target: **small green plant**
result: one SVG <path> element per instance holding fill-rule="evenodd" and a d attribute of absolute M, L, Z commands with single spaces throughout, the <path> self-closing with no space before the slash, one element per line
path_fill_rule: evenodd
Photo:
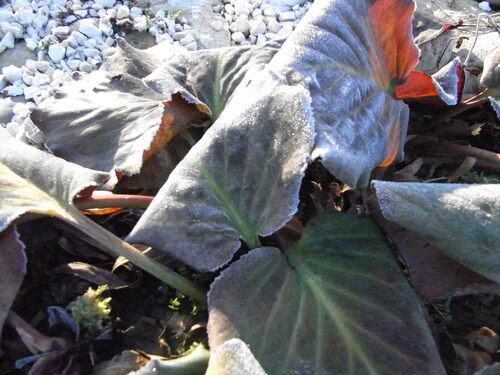
<path fill-rule="evenodd" d="M 77 297 L 75 300 L 68 304 L 66 308 L 76 322 L 81 326 L 85 328 L 92 333 L 105 331 L 109 323 L 111 308 L 110 303 L 111 297 L 102 298 L 102 294 L 108 289 L 108 285 L 102 285 L 95 289 L 89 287 L 87 291 L 81 296 Z"/>

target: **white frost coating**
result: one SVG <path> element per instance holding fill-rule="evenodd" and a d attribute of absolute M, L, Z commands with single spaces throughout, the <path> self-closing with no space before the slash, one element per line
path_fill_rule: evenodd
<path fill-rule="evenodd" d="M 233 338 L 220 345 L 211 356 L 206 375 L 266 375 L 266 374 L 252 353 L 250 349 L 241 339 Z"/>
<path fill-rule="evenodd" d="M 458 98 L 459 94 L 458 89 L 459 76 L 455 73 L 457 69 L 461 64 L 460 58 L 456 56 L 456 58 L 443 67 L 438 71 L 432 75 L 432 81 L 435 86 L 440 98 L 448 105 L 454 105 L 458 103 Z"/>
<path fill-rule="evenodd" d="M 449 255 L 473 270 L 493 280 L 500 281 L 500 275 L 498 271 L 500 267 L 500 185 L 429 184 L 419 183 L 401 183 L 374 181 L 373 185 L 376 191 L 382 213 L 388 219 L 427 238 L 432 243 Z"/>

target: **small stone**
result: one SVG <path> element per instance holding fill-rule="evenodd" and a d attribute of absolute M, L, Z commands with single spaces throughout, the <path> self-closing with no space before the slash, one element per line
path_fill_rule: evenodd
<path fill-rule="evenodd" d="M 216 31 L 218 31 L 222 30 L 223 26 L 223 23 L 221 21 L 217 20 L 210 22 L 210 26 Z"/>
<path fill-rule="evenodd" d="M 68 15 L 70 16 L 65 17 L 64 22 L 66 24 L 71 24 L 76 21 L 77 21 L 78 18 L 77 17 L 73 15 Z"/>
<path fill-rule="evenodd" d="M 248 23 L 250 23 L 250 34 L 255 35 L 262 34 L 266 32 L 267 30 L 265 23 L 263 20 L 252 20 Z"/>
<path fill-rule="evenodd" d="M 167 18 L 165 21 L 166 24 L 168 29 L 172 28 L 172 30 L 175 26 L 175 21 L 172 19 Z"/>
<path fill-rule="evenodd" d="M 93 71 L 93 67 L 90 63 L 86 62 L 81 62 L 79 66 L 79 70 L 83 72 L 89 73 Z"/>
<path fill-rule="evenodd" d="M 92 10 L 97 11 L 95 12 L 100 12 L 98 11 L 103 10 L 103 7 L 100 5 L 95 3 L 91 5 Z"/>
<path fill-rule="evenodd" d="M 38 46 L 38 42 L 35 40 L 31 38 L 26 38 L 25 41 L 27 48 L 31 50 L 35 50 Z"/>
<path fill-rule="evenodd" d="M 222 5 L 220 4 L 215 4 L 217 5 L 213 5 L 212 8 L 214 13 L 220 13 L 222 8 Z"/>
<path fill-rule="evenodd" d="M 279 23 L 274 17 L 268 17 L 267 19 L 266 17 L 267 23 L 267 30 L 272 33 L 278 33 L 282 26 Z"/>
<path fill-rule="evenodd" d="M 159 44 L 165 41 L 171 42 L 173 41 L 172 37 L 168 34 L 164 33 L 166 34 L 160 34 L 156 35 L 155 40 L 156 38 L 156 43 Z"/>
<path fill-rule="evenodd" d="M 14 14 L 9 10 L 5 8 L 4 9 L 0 9 L 0 22 L 11 22 L 14 18 Z"/>
<path fill-rule="evenodd" d="M 267 38 L 263 34 L 259 34 L 257 37 L 256 43 L 254 43 L 258 46 L 261 46 L 265 44 L 267 42 Z"/>
<path fill-rule="evenodd" d="M 183 29 L 182 25 L 178 24 L 175 24 L 174 29 L 176 31 L 182 31 Z"/>
<path fill-rule="evenodd" d="M 18 21 L 20 23 L 25 26 L 26 26 L 30 25 L 33 21 L 35 17 L 35 16 L 31 9 L 25 8 L 21 8 L 23 9 L 19 9 L 15 14 L 15 17 Z"/>
<path fill-rule="evenodd" d="M 252 13 L 252 18 L 256 19 L 255 18 L 262 15 L 262 13 L 261 9 L 257 8 L 258 9 L 254 9 Z"/>
<path fill-rule="evenodd" d="M 115 9 L 108 9 L 106 12 L 107 17 L 109 17 L 111 19 L 116 18 L 117 12 L 117 10 Z"/>
<path fill-rule="evenodd" d="M 183 31 L 181 31 L 174 33 L 172 36 L 173 40 L 175 40 L 179 41 L 187 35 L 187 32 Z"/>
<path fill-rule="evenodd" d="M 58 37 L 63 37 L 67 36 L 70 32 L 70 28 L 67 26 L 60 26 L 53 28 L 52 31 L 51 30 L 52 34 Z"/>
<path fill-rule="evenodd" d="M 198 49 L 198 46 L 196 41 L 194 41 L 185 46 L 187 50 L 192 51 L 194 51 Z"/>
<path fill-rule="evenodd" d="M 76 48 L 80 45 L 79 44 L 77 40 L 74 36 L 75 35 L 71 35 L 63 41 L 69 46 L 71 46 L 72 48 Z"/>
<path fill-rule="evenodd" d="M 32 82 L 32 86 L 38 87 L 49 84 L 51 81 L 50 77 L 46 74 L 41 73 L 37 73 L 34 77 Z"/>
<path fill-rule="evenodd" d="M 82 18 L 87 17 L 88 13 L 89 12 L 85 9 L 82 9 L 74 11 L 74 14 L 79 17 Z"/>
<path fill-rule="evenodd" d="M 231 37 L 232 40 L 237 43 L 240 43 L 245 40 L 245 37 L 243 33 L 239 32 L 236 32 L 232 34 Z"/>
<path fill-rule="evenodd" d="M 103 7 L 104 8 L 111 8 L 115 5 L 116 1 L 114 0 L 94 0 L 95 4 L 97 4 Z"/>
<path fill-rule="evenodd" d="M 8 29 L 8 32 L 12 32 L 13 36 L 18 39 L 22 38 L 24 33 L 24 30 L 22 26 L 16 23 L 11 23 Z"/>
<path fill-rule="evenodd" d="M 72 59 L 67 61 L 67 64 L 70 69 L 74 71 L 78 69 L 81 63 L 81 61 Z"/>
<path fill-rule="evenodd" d="M 58 63 L 59 62 L 64 58 L 66 51 L 64 47 L 58 44 L 53 44 L 49 46 L 48 50 L 48 54 L 50 58 L 54 63 Z"/>
<path fill-rule="evenodd" d="M 95 48 L 97 45 L 97 41 L 94 39 L 87 39 L 84 43 L 83 45 L 86 47 L 91 48 Z"/>
<path fill-rule="evenodd" d="M 279 16 L 279 21 L 281 22 L 294 21 L 295 19 L 295 13 L 292 11 L 288 11 L 290 12 L 280 13 Z"/>
<path fill-rule="evenodd" d="M 257 37 L 254 35 L 250 35 L 249 38 L 251 43 L 254 44 L 256 43 Z"/>
<path fill-rule="evenodd" d="M 50 63 L 47 61 L 38 61 L 34 63 L 36 69 L 40 72 L 45 73 L 48 69 L 50 67 Z"/>
<path fill-rule="evenodd" d="M 250 13 L 249 4 L 244 0 L 240 0 L 236 2 L 234 7 L 235 11 L 235 15 L 238 17 L 244 14 L 245 15 L 249 15 Z"/>
<path fill-rule="evenodd" d="M 83 51 L 84 55 L 88 57 L 92 57 L 96 56 L 100 54 L 99 50 L 95 48 L 84 48 Z"/>
<path fill-rule="evenodd" d="M 0 46 L 1 45 L 7 48 L 14 48 L 15 44 L 15 40 L 13 35 L 10 31 L 6 33 L 0 42 Z"/>
<path fill-rule="evenodd" d="M 7 95 L 12 96 L 20 96 L 24 94 L 24 90 L 23 87 L 15 86 L 9 86 L 7 90 Z"/>
<path fill-rule="evenodd" d="M 148 21 L 146 16 L 141 15 L 141 16 L 136 17 L 134 20 L 134 29 L 140 32 L 143 32 L 147 30 L 148 28 Z"/>
<path fill-rule="evenodd" d="M 481 10 L 488 12 L 492 10 L 490 5 L 489 2 L 485 1 L 483 1 L 478 4 L 478 5 Z"/>
<path fill-rule="evenodd" d="M 32 99 L 41 92 L 41 89 L 39 87 L 33 86 L 31 87 L 25 87 L 23 92 L 26 99 Z"/>
<path fill-rule="evenodd" d="M 22 80 L 23 83 L 28 86 L 31 86 L 33 82 L 33 76 L 26 73 L 23 73 Z"/>
<path fill-rule="evenodd" d="M 113 55 L 116 51 L 116 48 L 110 47 L 112 48 L 106 48 L 103 52 L 103 56 L 106 57 Z M 157 42 L 158 44 L 158 40 L 157 38 Z"/>
<path fill-rule="evenodd" d="M 86 36 L 80 32 L 76 31 L 73 31 L 71 35 L 77 41 L 78 45 L 84 45 L 85 41 L 88 39 L 87 36 Z"/>
<path fill-rule="evenodd" d="M 73 47 L 69 46 L 67 46 L 66 49 L 66 57 L 68 57 L 68 58 L 72 56 L 76 53 L 76 51 Z"/>
<path fill-rule="evenodd" d="M 235 14 L 235 10 L 233 5 L 231 4 L 226 4 L 224 7 L 226 13 L 231 14 L 231 15 Z"/>
<path fill-rule="evenodd" d="M 12 83 L 21 80 L 22 76 L 22 69 L 17 67 L 13 65 L 10 65 L 2 68 L 2 73 L 7 80 Z"/>
<path fill-rule="evenodd" d="M 130 15 L 132 19 L 133 19 L 142 15 L 143 13 L 142 9 L 138 7 L 132 7 L 130 10 Z"/>
<path fill-rule="evenodd" d="M 79 31 L 85 35 L 91 38 L 102 38 L 102 34 L 98 27 L 96 27 L 93 20 L 89 19 L 84 19 L 79 21 Z"/>
<path fill-rule="evenodd" d="M 186 46 L 196 40 L 194 38 L 191 34 L 187 34 L 186 36 L 179 40 L 179 42 L 182 46 Z"/>
<path fill-rule="evenodd" d="M 238 31 L 242 32 L 243 33 L 248 33 L 250 29 L 250 24 L 246 15 L 240 15 L 235 21 Z"/>
<path fill-rule="evenodd" d="M 47 33 L 51 33 L 52 29 L 53 29 L 58 26 L 59 26 L 59 22 L 57 20 L 53 19 L 50 19 L 45 27 L 45 29 Z"/>

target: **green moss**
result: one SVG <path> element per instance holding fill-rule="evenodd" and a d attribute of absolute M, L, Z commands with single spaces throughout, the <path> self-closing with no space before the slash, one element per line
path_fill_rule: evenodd
<path fill-rule="evenodd" d="M 107 327 L 110 316 L 111 309 L 110 302 L 112 297 L 104 298 L 101 297 L 102 293 L 108 289 L 107 285 L 101 285 L 95 290 L 90 287 L 83 296 L 77 297 L 75 301 L 71 302 L 66 308 L 77 323 L 91 332 L 102 332 Z"/>

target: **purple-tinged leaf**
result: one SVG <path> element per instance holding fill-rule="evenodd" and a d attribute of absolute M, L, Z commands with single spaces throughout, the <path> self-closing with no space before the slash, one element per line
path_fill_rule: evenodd
<path fill-rule="evenodd" d="M 208 330 L 210 346 L 214 352 L 231 338 L 238 338 L 246 343 L 259 363 L 269 375 L 307 374 L 378 375 L 445 375 L 444 370 L 418 300 L 406 281 L 382 235 L 374 223 L 369 218 L 334 212 L 329 212 L 314 219 L 307 225 L 303 239 L 280 250 L 268 247 L 252 250 L 222 272 L 213 284 L 209 293 L 209 317 Z"/>
<path fill-rule="evenodd" d="M 27 260 L 24 250 L 24 246 L 20 240 L 17 232 L 15 226 L 12 226 L 0 234 L 0 284 L 2 288 L 0 295 L 0 340 L 2 335 L 2 330 L 6 317 L 17 294 L 26 273 L 26 264 Z"/>

